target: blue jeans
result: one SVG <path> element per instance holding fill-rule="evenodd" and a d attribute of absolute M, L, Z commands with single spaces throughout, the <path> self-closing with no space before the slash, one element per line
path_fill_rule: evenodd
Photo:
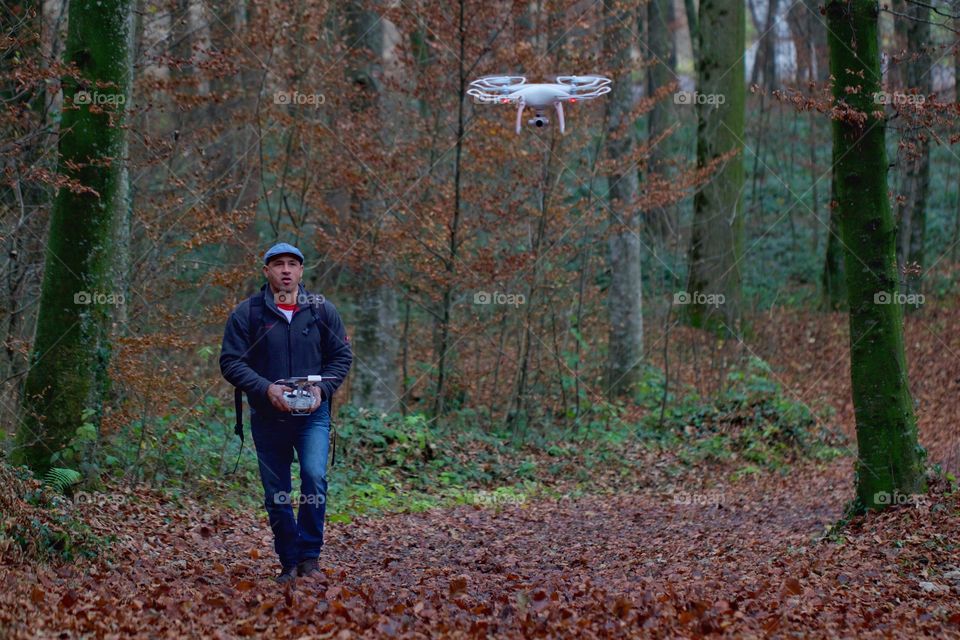
<path fill-rule="evenodd" d="M 264 503 L 274 537 L 274 546 L 283 567 L 290 567 L 304 560 L 318 558 L 322 547 L 328 482 L 326 477 L 330 430 L 329 400 L 324 400 L 319 408 L 308 416 L 284 416 L 281 420 L 269 421 L 251 411 L 251 425 L 265 497 Z M 295 521 L 291 496 L 291 467 L 294 449 L 299 460 L 301 481 L 298 514 Z"/>

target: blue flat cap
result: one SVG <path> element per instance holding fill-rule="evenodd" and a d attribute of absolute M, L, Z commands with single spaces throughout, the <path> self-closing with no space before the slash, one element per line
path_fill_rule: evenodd
<path fill-rule="evenodd" d="M 295 256 L 303 265 L 304 257 L 300 250 L 288 243 L 281 242 L 274 245 L 268 249 L 263 258 L 265 265 L 269 263 L 270 259 L 279 255 L 289 254 Z"/>

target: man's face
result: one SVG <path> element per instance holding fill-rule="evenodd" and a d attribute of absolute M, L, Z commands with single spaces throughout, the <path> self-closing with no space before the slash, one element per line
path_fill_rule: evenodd
<path fill-rule="evenodd" d="M 296 294 L 303 274 L 303 266 L 295 256 L 284 254 L 273 257 L 262 269 L 272 290 L 276 293 Z"/>

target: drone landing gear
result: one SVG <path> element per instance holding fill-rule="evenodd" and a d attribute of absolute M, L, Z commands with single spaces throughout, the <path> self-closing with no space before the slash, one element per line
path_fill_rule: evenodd
<path fill-rule="evenodd" d="M 536 109 L 534 118 L 528 121 L 528 124 L 541 128 L 549 125 L 549 120 L 544 113 L 542 109 Z M 559 128 L 561 134 L 565 134 L 565 122 L 562 103 L 558 101 L 554 103 L 556 111 Z M 515 128 L 517 134 L 521 134 L 522 122 L 522 114 L 527 104 L 521 99 L 518 104 Z"/>

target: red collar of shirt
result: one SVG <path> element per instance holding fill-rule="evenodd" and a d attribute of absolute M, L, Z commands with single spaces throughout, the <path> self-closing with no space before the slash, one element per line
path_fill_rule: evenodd
<path fill-rule="evenodd" d="M 279 309 L 287 311 L 291 311 L 295 312 L 298 310 L 298 306 L 296 303 L 292 304 L 286 304 L 278 303 L 277 305 Z"/>

